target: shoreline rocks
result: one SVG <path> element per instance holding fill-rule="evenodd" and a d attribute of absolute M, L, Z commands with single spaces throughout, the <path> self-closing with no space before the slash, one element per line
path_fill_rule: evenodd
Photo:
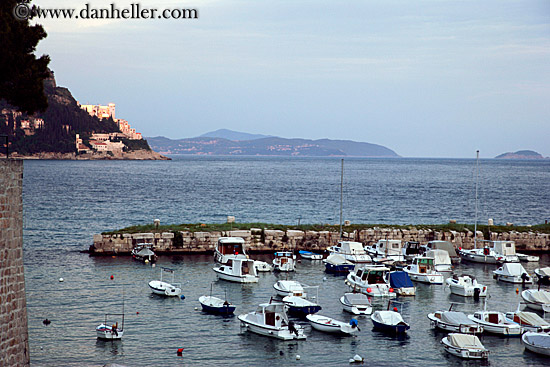
<path fill-rule="evenodd" d="M 22 155 L 15 152 L 10 154 L 10 158 L 17 159 L 22 159 L 35 160 L 39 159 L 48 160 L 170 160 L 172 159 L 152 150 L 142 150 L 144 149 L 127 152 L 98 152 L 82 154 L 51 152 L 43 152 L 30 155 Z"/>

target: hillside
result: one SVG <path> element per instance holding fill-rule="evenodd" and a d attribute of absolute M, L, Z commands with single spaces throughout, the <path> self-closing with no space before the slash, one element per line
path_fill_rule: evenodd
<path fill-rule="evenodd" d="M 544 159 L 544 157 L 540 154 L 534 151 L 530 150 L 519 150 L 521 151 L 503 153 L 503 154 L 496 156 L 495 159 Z"/>
<path fill-rule="evenodd" d="M 236 141 L 253 140 L 271 137 L 271 136 L 260 134 L 252 134 L 243 132 L 239 132 L 227 129 L 219 129 L 214 131 L 212 131 L 201 135 L 198 137 L 204 137 L 221 138 Z"/>
<path fill-rule="evenodd" d="M 317 157 L 328 156 L 380 157 L 389 157 L 393 158 L 400 157 L 392 150 L 380 145 L 362 142 L 357 142 L 346 140 L 338 140 L 322 139 L 318 140 L 302 139 L 291 139 L 276 137 L 269 137 L 240 141 L 236 141 L 224 138 L 199 137 L 173 140 L 165 137 L 147 137 L 148 141 L 153 149 L 165 154 L 217 155 L 248 155 L 271 156 L 313 156 Z"/>

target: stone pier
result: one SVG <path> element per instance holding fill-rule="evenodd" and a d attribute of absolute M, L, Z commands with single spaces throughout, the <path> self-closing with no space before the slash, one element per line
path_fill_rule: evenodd
<path fill-rule="evenodd" d="M 0 305 L 0 366 L 30 366 L 30 361 L 28 339 L 27 316 L 23 259 L 23 234 L 22 230 L 23 222 L 22 188 L 23 180 L 23 161 L 0 158 Z"/>

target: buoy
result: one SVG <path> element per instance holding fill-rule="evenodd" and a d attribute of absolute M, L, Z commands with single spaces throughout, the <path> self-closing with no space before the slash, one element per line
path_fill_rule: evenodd
<path fill-rule="evenodd" d="M 367 292 L 370 293 L 372 292 L 372 288 L 368 287 L 370 288 L 367 288 Z"/>
<path fill-rule="evenodd" d="M 519 288 L 516 288 L 516 294 L 520 293 L 519 292 Z"/>
<path fill-rule="evenodd" d="M 392 293 L 394 292 L 394 289 L 393 288 L 389 288 L 389 292 Z"/>
<path fill-rule="evenodd" d="M 137 314 L 138 315 L 139 315 L 139 311 L 135 313 Z"/>
<path fill-rule="evenodd" d="M 43 320 L 43 324 L 46 325 L 52 324 L 50 323 L 52 322 L 48 319 L 44 319 L 46 320 Z"/>
<path fill-rule="evenodd" d="M 63 282 L 64 280 L 61 276 L 59 279 L 59 282 Z"/>
<path fill-rule="evenodd" d="M 113 255 L 112 258 L 116 258 L 117 257 Z"/>
<path fill-rule="evenodd" d="M 326 281 L 327 279 L 327 277 L 323 277 L 323 281 Z"/>
<path fill-rule="evenodd" d="M 185 296 L 182 294 L 180 297 L 182 300 L 185 299 Z"/>
<path fill-rule="evenodd" d="M 301 356 L 300 355 L 296 355 L 296 360 L 300 360 L 301 358 Z"/>
<path fill-rule="evenodd" d="M 114 275 L 111 275 L 110 278 L 112 281 L 114 279 Z"/>
<path fill-rule="evenodd" d="M 144 262 L 146 263 L 144 264 L 146 264 L 150 263 L 149 262 L 148 258 L 147 260 L 146 258 Z"/>
<path fill-rule="evenodd" d="M 282 351 L 280 351 L 280 355 L 284 355 L 284 352 Z"/>
<path fill-rule="evenodd" d="M 394 312 L 398 312 L 398 311 L 397 307 L 394 307 L 393 310 Z"/>
<path fill-rule="evenodd" d="M 155 267 L 157 265 L 154 263 L 153 262 L 152 267 Z"/>
<path fill-rule="evenodd" d="M 177 354 L 178 356 L 182 356 L 184 348 L 181 348 L 177 349 Z"/>

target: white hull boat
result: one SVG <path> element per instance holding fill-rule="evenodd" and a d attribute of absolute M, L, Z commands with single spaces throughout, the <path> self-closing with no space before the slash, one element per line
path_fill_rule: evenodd
<path fill-rule="evenodd" d="M 227 264 L 230 259 L 246 259 L 248 258 L 245 251 L 245 243 L 243 238 L 237 237 L 220 237 L 216 245 L 214 256 L 215 261 L 221 264 Z"/>
<path fill-rule="evenodd" d="M 434 250 L 429 250 L 424 254 L 419 257 L 434 258 L 433 264 L 434 268 L 437 272 L 452 272 L 452 264 L 451 259 L 448 252 L 444 250 L 438 249 L 432 249 Z"/>
<path fill-rule="evenodd" d="M 481 241 L 488 244 L 485 247 L 468 250 L 459 250 L 459 256 L 465 260 L 475 262 L 492 264 L 503 263 L 516 263 L 520 261 L 515 251 L 515 245 L 513 241 Z"/>
<path fill-rule="evenodd" d="M 550 332 L 550 323 L 535 313 L 534 312 L 520 311 L 518 306 L 518 310 L 514 312 L 509 312 L 505 315 L 507 320 L 515 323 L 522 327 L 523 331 L 534 332 Z"/>
<path fill-rule="evenodd" d="M 518 284 L 523 283 L 532 283 L 532 279 L 522 265 L 518 263 L 506 263 L 502 265 L 504 266 L 498 268 L 497 270 L 493 271 L 493 277 L 499 281 Z"/>
<path fill-rule="evenodd" d="M 324 255 L 315 253 L 309 251 L 300 250 L 299 253 L 301 257 L 301 258 L 311 260 L 322 260 Z"/>
<path fill-rule="evenodd" d="M 330 333 L 334 333 L 347 335 L 351 335 L 357 333 L 359 329 L 353 319 L 350 323 L 346 323 L 326 316 L 309 314 L 305 317 L 310 323 L 313 328 L 320 331 Z"/>
<path fill-rule="evenodd" d="M 118 340 L 122 339 L 123 335 L 124 332 L 122 328 L 118 328 L 117 325 L 113 325 L 101 324 L 100 325 L 96 327 L 96 331 L 97 337 L 98 339 L 109 340 Z"/>
<path fill-rule="evenodd" d="M 346 293 L 340 298 L 340 302 L 342 305 L 344 310 L 355 315 L 370 315 L 373 311 L 371 303 L 366 295 L 362 293 Z"/>
<path fill-rule="evenodd" d="M 449 353 L 464 359 L 487 359 L 489 355 L 489 351 L 482 344 L 477 336 L 457 333 L 452 333 L 445 337 L 441 341 L 445 350 Z"/>
<path fill-rule="evenodd" d="M 152 249 L 154 244 L 150 243 L 144 243 L 137 245 L 132 249 L 131 254 L 133 258 L 133 259 L 144 262 L 154 262 L 157 260 L 157 256 Z"/>
<path fill-rule="evenodd" d="M 542 284 L 549 285 L 550 283 L 550 267 L 545 267 L 541 268 L 538 268 L 534 270 L 535 275 L 537 279 L 537 283 Z"/>
<path fill-rule="evenodd" d="M 161 277 L 160 281 L 156 280 L 149 282 L 149 286 L 151 290 L 154 294 L 165 296 L 179 296 L 182 292 L 180 283 L 174 283 L 174 271 L 175 270 L 163 267 L 161 270 Z M 172 275 L 172 283 L 168 283 L 163 281 L 164 273 L 168 273 Z"/>
<path fill-rule="evenodd" d="M 373 261 L 386 263 L 401 262 L 407 261 L 403 252 L 403 248 L 401 240 L 391 240 L 381 239 L 376 243 L 370 246 L 365 247 L 366 252 L 370 255 Z"/>
<path fill-rule="evenodd" d="M 358 242 L 348 241 L 340 241 L 336 246 L 332 246 L 328 248 L 329 254 L 336 254 L 341 255 L 344 259 L 353 263 L 371 263 L 372 261 L 371 257 L 367 253 L 363 247 L 362 243 Z"/>
<path fill-rule="evenodd" d="M 435 270 L 434 263 L 434 258 L 422 256 L 414 258 L 413 264 L 405 266 L 404 271 L 408 273 L 409 277 L 414 281 L 416 281 L 431 284 L 443 284 L 444 276 L 440 273 Z"/>
<path fill-rule="evenodd" d="M 276 252 L 275 257 L 273 261 L 273 266 L 274 270 L 284 272 L 290 272 L 295 271 L 296 267 L 295 259 L 295 255 L 291 252 L 287 251 L 280 252 Z"/>
<path fill-rule="evenodd" d="M 255 260 L 254 263 L 255 269 L 256 267 L 257 272 L 270 272 L 273 270 L 273 266 L 263 261 Z"/>
<path fill-rule="evenodd" d="M 254 260 L 248 259 L 239 259 L 236 258 L 232 259 L 228 259 L 227 264 L 212 268 L 217 275 L 219 279 L 240 283 L 257 283 L 259 279 L 254 264 Z"/>
<path fill-rule="evenodd" d="M 283 303 L 275 302 L 272 302 L 259 305 L 256 311 L 237 316 L 243 327 L 252 332 L 262 335 L 284 340 L 295 340 L 306 339 L 303 327 L 288 320 Z"/>
<path fill-rule="evenodd" d="M 479 283 L 477 281 L 473 276 L 469 275 L 463 275 L 459 276 L 455 275 L 445 280 L 450 289 L 450 292 L 453 294 L 465 297 L 487 297 L 487 286 Z"/>
<path fill-rule="evenodd" d="M 550 335 L 545 333 L 538 333 L 528 332 L 523 334 L 522 338 L 522 342 L 526 348 L 532 352 L 543 355 L 550 356 Z"/>
<path fill-rule="evenodd" d="M 282 297 L 291 296 L 296 296 L 305 298 L 307 295 L 303 286 L 299 282 L 290 280 L 278 280 L 273 286 L 278 296 Z"/>
<path fill-rule="evenodd" d="M 479 334 L 483 332 L 483 327 L 469 319 L 464 313 L 455 311 L 436 311 L 436 312 L 428 314 L 428 318 L 433 328 L 437 328 L 446 331 L 451 332 L 471 334 Z"/>
<path fill-rule="evenodd" d="M 529 289 L 521 292 L 521 296 L 525 303 L 527 307 L 532 308 L 530 309 L 538 310 L 546 312 L 550 312 L 550 291 L 542 290 Z"/>
<path fill-rule="evenodd" d="M 355 269 L 348 274 L 345 283 L 349 287 L 352 292 L 360 292 L 366 294 L 367 296 L 382 297 L 388 297 L 392 298 L 397 296 L 389 284 L 388 276 L 390 269 L 382 265 L 356 265 Z"/>
<path fill-rule="evenodd" d="M 522 331 L 521 327 L 515 323 L 506 320 L 504 313 L 493 311 L 478 311 L 473 314 L 468 316 L 469 319 L 477 323 L 483 327 L 485 332 L 486 332 L 508 336 L 517 336 L 521 335 Z"/>
<path fill-rule="evenodd" d="M 523 254 L 521 253 L 516 253 L 521 263 L 522 262 L 537 262 L 541 259 L 540 258 L 539 256 Z"/>

